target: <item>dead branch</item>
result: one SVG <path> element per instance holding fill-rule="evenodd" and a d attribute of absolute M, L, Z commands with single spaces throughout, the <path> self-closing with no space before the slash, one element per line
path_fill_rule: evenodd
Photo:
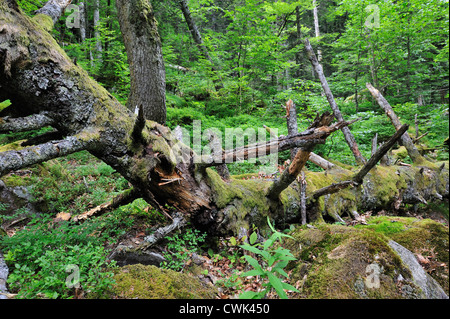
<path fill-rule="evenodd" d="M 310 150 L 306 149 L 300 149 L 296 155 L 290 166 L 285 170 L 279 179 L 274 182 L 268 190 L 267 197 L 273 200 L 277 200 L 282 191 L 288 187 L 297 177 L 300 172 L 303 168 L 309 158 L 310 154 Z"/>
<path fill-rule="evenodd" d="M 320 189 L 314 192 L 308 199 L 311 198 L 315 201 L 319 198 L 323 196 L 333 194 L 338 192 L 348 187 L 357 185 L 354 181 L 348 180 L 350 181 L 345 181 L 338 183 L 334 183 L 330 185 Z"/>
<path fill-rule="evenodd" d="M 26 131 L 39 129 L 47 126 L 51 126 L 54 124 L 54 120 L 49 117 L 44 113 L 36 114 L 21 118 L 9 118 L 11 117 L 0 118 L 0 133 L 18 132 L 22 132 Z"/>
<path fill-rule="evenodd" d="M 226 163 L 231 163 L 260 157 L 291 149 L 296 147 L 305 149 L 318 144 L 323 144 L 326 142 L 326 138 L 332 133 L 354 123 L 360 119 L 358 119 L 347 122 L 338 122 L 330 126 L 314 127 L 310 128 L 305 131 L 292 136 L 282 137 L 265 142 L 249 145 L 231 150 L 224 151 L 221 156 L 217 156 L 209 155 L 198 160 L 197 161 L 199 167 L 208 167 L 217 166 Z"/>
<path fill-rule="evenodd" d="M 415 138 L 414 137 L 413 143 L 416 144 L 424 137 L 428 135 L 430 132 L 427 132 L 423 134 Z"/>
<path fill-rule="evenodd" d="M 71 217 L 70 219 L 75 222 L 81 222 L 86 220 L 91 217 L 95 216 L 99 216 L 111 211 L 121 206 L 127 205 L 139 197 L 138 192 L 134 189 L 130 189 L 123 192 L 115 197 L 109 202 L 96 207 L 84 213 Z"/>
<path fill-rule="evenodd" d="M 369 83 L 366 84 L 366 85 L 372 95 L 386 114 L 390 119 L 394 127 L 399 130 L 402 125 L 399 119 L 390 105 L 386 99 L 382 96 L 380 92 Z M 423 158 L 420 154 L 418 150 L 415 146 L 411 138 L 407 132 L 401 138 L 403 144 L 407 150 L 410 157 L 414 162 L 419 162 L 423 161 Z"/>
<path fill-rule="evenodd" d="M 185 226 L 187 222 L 185 219 L 182 215 L 183 214 L 177 214 L 173 219 L 173 223 L 167 226 L 158 229 L 152 234 L 144 238 L 144 242 L 141 246 L 142 249 L 147 249 L 160 241 L 165 237 L 172 232 L 177 229 L 179 229 Z"/>
<path fill-rule="evenodd" d="M 403 125 L 392 137 L 377 150 L 371 158 L 357 174 L 350 180 L 345 181 L 327 186 L 316 191 L 308 198 L 310 198 L 315 201 L 319 198 L 323 196 L 336 193 L 348 187 L 352 186 L 356 186 L 362 183 L 363 179 L 367 174 L 381 159 L 391 148 L 400 138 L 408 129 L 408 125 Z"/>
<path fill-rule="evenodd" d="M 402 125 L 399 129 L 391 138 L 380 147 L 366 164 L 352 179 L 356 184 L 361 184 L 365 176 L 381 159 L 394 145 L 405 133 L 409 127 L 408 125 Z"/>
<path fill-rule="evenodd" d="M 305 48 L 307 52 L 310 61 L 315 71 L 319 78 L 326 97 L 333 111 L 335 116 L 338 121 L 344 121 L 342 114 L 339 109 L 323 72 L 322 66 L 320 64 L 308 39 L 305 39 Z M 359 163 L 365 163 L 366 161 L 359 150 L 358 146 L 354 137 L 349 128 L 347 126 L 342 129 L 346 140 L 358 164 Z"/>
<path fill-rule="evenodd" d="M 165 63 L 165 66 L 170 68 L 173 69 L 181 71 L 185 73 L 190 72 L 197 73 L 197 71 L 181 66 L 177 65 L 169 64 L 170 63 Z"/>
<path fill-rule="evenodd" d="M 300 203 L 300 208 L 302 225 L 306 225 L 307 221 L 306 204 L 306 190 L 307 184 L 306 177 L 304 172 L 302 172 L 300 183 L 301 187 L 300 188 L 300 198 L 301 196 Z"/>
<path fill-rule="evenodd" d="M 330 162 L 318 155 L 313 152 L 311 152 L 309 160 L 310 161 L 325 170 L 334 168 L 336 165 Z"/>
<path fill-rule="evenodd" d="M 46 161 L 55 158 L 64 156 L 87 149 L 90 142 L 76 136 L 71 136 L 62 140 L 54 141 L 16 151 L 9 151 L 0 153 L 0 177 L 11 171 L 16 170 Z"/>
<path fill-rule="evenodd" d="M 286 116 L 288 132 L 288 136 L 290 136 L 294 135 L 298 133 L 298 129 L 297 114 L 296 107 L 293 101 L 290 99 L 291 100 L 287 101 L 285 109 L 286 109 Z M 298 148 L 295 148 L 291 149 L 291 160 L 293 160 L 299 150 Z"/>

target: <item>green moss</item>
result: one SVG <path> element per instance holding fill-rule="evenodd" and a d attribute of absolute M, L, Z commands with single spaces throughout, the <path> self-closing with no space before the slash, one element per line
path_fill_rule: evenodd
<path fill-rule="evenodd" d="M 225 208 L 227 204 L 229 204 L 234 198 L 238 198 L 242 199 L 243 195 L 242 191 L 238 188 L 233 186 L 231 183 L 227 183 L 223 181 L 219 174 L 210 168 L 206 169 L 207 179 L 208 183 L 212 189 L 213 193 L 213 199 L 215 203 L 219 209 Z"/>
<path fill-rule="evenodd" d="M 3 176 L 2 179 L 6 186 L 9 187 L 27 186 L 30 185 L 31 181 L 31 178 L 26 176 L 19 176 L 14 174 L 10 174 L 12 175 Z"/>
<path fill-rule="evenodd" d="M 25 148 L 21 146 L 22 141 L 23 142 L 27 140 L 20 140 L 12 143 L 0 146 L 0 152 L 12 151 L 16 151 L 24 149 Z"/>
<path fill-rule="evenodd" d="M 232 179 L 241 180 L 245 180 L 250 179 L 254 177 L 258 177 L 258 173 L 245 173 L 247 174 L 234 175 L 233 174 Z"/>
<path fill-rule="evenodd" d="M 415 218 L 378 216 L 367 219 L 368 225 L 358 225 L 357 228 L 362 229 L 369 229 L 375 232 L 380 233 L 390 238 L 414 253 L 418 253 L 424 256 L 430 256 L 432 260 L 435 264 L 440 266 L 435 267 L 435 271 L 431 272 L 431 276 L 438 281 L 438 282 L 449 295 L 448 267 L 449 259 L 449 228 L 435 221 L 428 219 L 420 220 Z"/>
<path fill-rule="evenodd" d="M 115 286 L 110 293 L 111 297 L 131 299 L 214 299 L 217 292 L 212 286 L 207 286 L 203 284 L 197 279 L 186 274 L 166 269 L 161 269 L 154 266 L 146 266 L 138 264 L 123 267 L 116 271 L 114 278 L 116 282 Z"/>
<path fill-rule="evenodd" d="M 36 14 L 32 19 L 35 23 L 39 25 L 42 29 L 48 32 L 49 32 L 53 29 L 54 25 L 52 18 L 50 16 L 43 14 Z"/>
<path fill-rule="evenodd" d="M 406 147 L 402 146 L 395 150 L 392 150 L 392 154 L 395 159 L 405 159 L 408 155 L 408 153 Z"/>
<path fill-rule="evenodd" d="M 387 244 L 388 240 L 383 234 L 368 230 L 361 230 L 339 225 L 318 224 L 315 229 L 300 228 L 289 234 L 295 238 L 287 241 L 286 245 L 299 260 L 300 267 L 293 265 L 293 277 L 297 278 L 307 275 L 302 294 L 307 298 L 327 298 L 348 299 L 371 298 L 404 298 L 395 283 L 399 273 L 407 280 L 411 277 L 409 271 L 405 269 L 399 258 Z M 367 267 L 374 264 L 378 265 L 381 270 L 379 287 L 375 289 L 368 287 L 365 281 L 370 273 L 367 272 Z M 296 271 L 301 271 L 303 275 L 297 276 Z"/>

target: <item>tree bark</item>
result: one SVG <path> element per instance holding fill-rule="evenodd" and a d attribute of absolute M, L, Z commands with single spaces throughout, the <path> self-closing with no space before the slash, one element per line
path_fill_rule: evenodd
<path fill-rule="evenodd" d="M 287 113 L 286 118 L 287 122 L 288 134 L 289 136 L 297 134 L 298 132 L 297 112 L 296 107 L 293 101 L 290 99 L 286 104 L 286 111 Z M 293 148 L 295 149 L 291 149 L 291 160 L 293 160 L 299 150 L 298 148 Z"/>
<path fill-rule="evenodd" d="M 320 64 L 308 39 L 305 39 L 305 48 L 308 54 L 309 59 L 312 64 L 314 69 L 320 80 L 327 99 L 333 111 L 335 116 L 338 121 L 343 121 L 343 117 L 340 111 L 332 93 L 330 89 L 327 81 L 324 75 L 322 67 Z M 353 135 L 348 127 L 344 127 L 342 130 L 347 143 L 354 155 L 355 159 L 358 164 L 362 164 L 366 161 L 359 150 L 358 146 L 355 139 Z"/>
<path fill-rule="evenodd" d="M 130 67 L 131 87 L 127 105 L 132 112 L 142 104 L 145 118 L 159 123 L 164 125 L 166 120 L 166 99 L 165 95 L 166 85 L 166 78 L 160 38 L 157 28 L 157 23 L 149 0 L 117 0 L 116 4 L 118 11 L 120 26 L 127 52 L 128 60 Z"/>
<path fill-rule="evenodd" d="M 316 0 L 313 0 L 313 13 L 314 21 L 315 37 L 318 38 L 320 37 L 319 18 L 318 17 L 318 6 L 316 2 Z M 322 51 L 319 49 L 318 49 L 317 53 L 317 57 L 319 64 L 322 60 Z"/>
<path fill-rule="evenodd" d="M 392 108 L 388 102 L 378 90 L 369 83 L 366 84 L 366 85 L 372 95 L 386 114 L 390 119 L 394 127 L 398 130 L 402 125 L 399 119 Z M 411 138 L 407 132 L 402 136 L 401 140 L 403 144 L 406 148 L 411 159 L 415 162 L 419 163 L 424 162 L 424 158 L 420 154 L 418 150 L 415 146 Z"/>

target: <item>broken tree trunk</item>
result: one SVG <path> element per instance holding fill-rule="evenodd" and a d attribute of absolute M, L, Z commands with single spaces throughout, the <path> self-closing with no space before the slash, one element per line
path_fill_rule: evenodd
<path fill-rule="evenodd" d="M 290 136 L 294 135 L 298 133 L 298 129 L 297 114 L 296 107 L 293 101 L 290 99 L 286 104 L 286 118 L 287 122 L 288 134 Z M 298 148 L 295 148 L 291 149 L 291 160 L 293 160 L 299 150 Z"/>
<path fill-rule="evenodd" d="M 378 90 L 369 83 L 366 84 L 366 85 L 372 95 L 384 111 L 391 121 L 394 127 L 398 130 L 402 125 L 400 121 L 392 108 L 388 102 Z M 411 138 L 407 132 L 402 136 L 401 140 L 403 144 L 407 150 L 410 157 L 415 163 L 420 163 L 424 162 L 424 158 L 420 154 L 418 150 L 415 146 Z"/>
<path fill-rule="evenodd" d="M 197 228 L 216 235 L 240 234 L 254 224 L 258 227 L 265 227 L 269 216 L 276 224 L 298 222 L 301 199 L 298 184 L 295 180 L 275 196 L 268 196 L 269 190 L 275 183 L 271 180 L 244 180 L 232 177 L 228 183 L 207 166 L 216 166 L 230 161 L 268 154 L 271 150 L 280 151 L 300 147 L 307 152 L 315 145 L 325 143 L 327 136 L 351 123 L 340 121 L 330 126 L 318 120 L 316 126 L 295 135 L 233 150 L 224 150 L 220 156 L 215 156 L 217 163 L 204 165 L 196 160 L 202 157 L 177 139 L 168 128 L 133 113 L 120 103 L 84 71 L 73 63 L 48 32 L 53 27 L 53 18 L 45 14 L 39 14 L 32 18 L 24 15 L 13 0 L 0 0 L 0 99 L 10 99 L 18 119 L 30 115 L 44 114 L 50 119 L 48 123 L 65 138 L 21 150 L 0 153 L 0 176 L 53 158 L 81 150 L 86 150 L 112 167 L 132 184 L 137 194 L 156 208 L 166 205 L 172 206 Z M 379 167 L 369 172 L 360 186 L 322 197 L 308 210 L 308 220 L 320 219 L 324 216 L 338 216 L 346 212 L 360 209 L 384 207 L 399 199 L 406 203 L 448 196 L 448 164 L 440 170 L 426 169 L 421 170 L 416 167 Z M 325 172 L 306 172 L 307 196 L 319 188 L 353 178 L 354 172 L 335 167 Z M 294 165 L 292 170 L 293 176 L 300 165 Z M 302 164 L 306 156 L 300 156 L 298 163 Z M 9 118 L 7 122 L 14 123 L 14 118 Z"/>
<path fill-rule="evenodd" d="M 322 67 L 319 62 L 310 43 L 307 38 L 305 41 L 305 48 L 307 52 L 310 61 L 315 71 L 319 78 L 326 97 L 333 111 L 335 116 L 338 121 L 343 121 L 343 117 L 326 80 Z M 365 160 L 360 151 L 353 135 L 348 127 L 344 127 L 342 130 L 346 141 L 354 155 L 355 159 L 358 164 L 364 164 Z"/>
<path fill-rule="evenodd" d="M 240 187 L 223 181 L 215 172 L 195 160 L 199 158 L 190 148 L 178 141 L 169 129 L 155 122 L 143 119 L 141 106 L 138 115 L 134 114 L 120 103 L 83 70 L 72 62 L 48 32 L 53 26 L 53 18 L 43 13 L 31 18 L 25 15 L 12 1 L 0 0 L 0 96 L 11 100 L 13 109 L 19 114 L 25 111 L 33 117 L 43 113 L 49 120 L 44 124 L 49 124 L 66 138 L 19 150 L 0 153 L 0 175 L 77 151 L 86 150 L 115 169 L 132 184 L 138 195 L 157 208 L 167 204 L 188 216 L 193 223 L 214 233 L 238 233 L 240 228 L 253 223 L 264 227 L 265 221 L 260 215 L 270 216 L 276 221 L 283 215 L 285 205 L 293 205 L 281 194 L 277 200 L 270 200 L 266 195 L 271 182 L 265 180 L 263 188 L 244 182 Z M 326 138 L 334 131 L 351 123 L 339 122 L 332 126 L 317 126 L 294 136 L 267 142 L 255 146 L 221 152 L 219 165 L 227 162 L 296 147 L 306 148 L 325 143 Z M 263 196 L 259 204 L 262 212 L 253 218 L 250 213 L 255 209 L 255 198 Z M 236 207 L 241 207 L 238 216 L 233 212 Z M 292 192 L 292 188 L 288 187 L 281 193 Z M 14 123 L 15 118 L 9 118 L 7 122 Z M 233 223 L 224 222 L 237 218 Z"/>

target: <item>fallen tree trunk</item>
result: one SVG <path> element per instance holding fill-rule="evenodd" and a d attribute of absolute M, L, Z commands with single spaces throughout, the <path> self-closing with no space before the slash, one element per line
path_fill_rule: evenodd
<path fill-rule="evenodd" d="M 197 227 L 217 235 L 237 234 L 245 232 L 253 224 L 259 227 L 266 227 L 267 215 L 277 223 L 299 222 L 301 198 L 298 184 L 294 177 L 307 157 L 302 155 L 294 166 L 288 179 L 272 180 L 243 180 L 231 177 L 230 181 L 225 181 L 214 171 L 208 167 L 270 153 L 274 149 L 280 151 L 298 147 L 307 153 L 317 144 L 325 143 L 327 137 L 335 131 L 352 123 L 340 121 L 332 125 L 318 121 L 305 132 L 238 149 L 223 151 L 220 156 L 213 156 L 213 163 L 206 163 L 201 156 L 179 141 L 169 129 L 153 121 L 146 121 L 123 106 L 110 94 L 70 60 L 48 32 L 53 24 L 53 18 L 44 14 L 29 18 L 21 12 L 12 0 L 0 0 L 0 99 L 10 99 L 16 114 L 44 114 L 50 119 L 49 124 L 63 135 L 64 139 L 16 151 L 0 153 L 0 176 L 46 160 L 85 149 L 111 166 L 132 184 L 136 194 L 157 208 L 167 204 L 175 208 Z M 406 203 L 448 196 L 448 165 L 440 170 L 399 167 L 376 167 L 369 172 L 360 186 L 322 197 L 314 203 L 309 200 L 308 220 L 320 219 L 327 215 L 335 217 L 349 211 L 385 207 L 400 199 Z M 308 198 L 317 189 L 353 178 L 354 172 L 335 167 L 325 172 L 318 173 L 306 172 Z M 281 183 L 283 187 L 275 192 L 270 189 Z M 14 123 L 14 118 L 8 118 L 9 123 Z"/>

